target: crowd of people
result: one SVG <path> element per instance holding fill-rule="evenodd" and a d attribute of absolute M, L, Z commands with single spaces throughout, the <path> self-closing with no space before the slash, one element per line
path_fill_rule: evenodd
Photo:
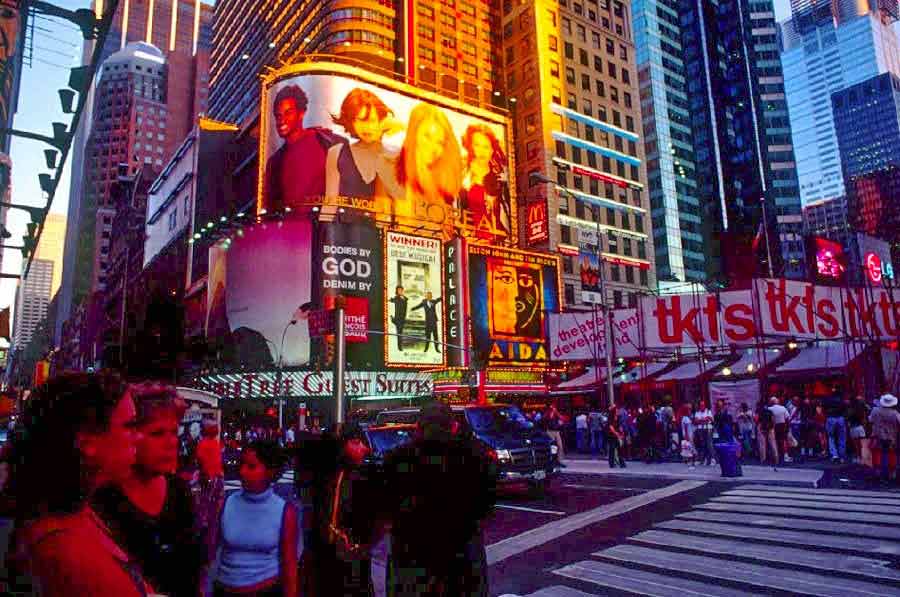
<path fill-rule="evenodd" d="M 670 398 L 665 398 L 660 404 L 646 403 L 642 407 L 616 406 L 607 409 L 579 409 L 566 418 L 553 406 L 543 411 L 531 411 L 528 416 L 531 420 L 547 429 L 560 446 L 559 453 L 564 456 L 566 451 L 608 457 L 610 467 L 625 466 L 628 459 L 642 459 L 648 463 L 681 460 L 689 466 L 708 466 L 717 461 L 715 445 L 737 443 L 741 459 L 777 466 L 796 461 L 829 460 L 835 463 L 854 463 L 872 467 L 888 479 L 896 479 L 897 449 L 900 444 L 900 413 L 897 409 L 897 398 L 887 392 L 871 403 L 859 394 L 852 398 L 836 389 L 824 398 L 772 396 L 753 405 L 743 402 L 734 407 L 719 399 L 713 407 L 704 399 L 674 407 Z"/>
<path fill-rule="evenodd" d="M 116 597 L 160 595 L 354 596 L 365 595 L 487 596 L 487 562 L 481 526 L 494 505 L 496 472 L 490 457 L 455 425 L 450 408 L 439 403 L 423 406 L 414 441 L 390 452 L 377 468 L 369 462 L 361 428 L 352 424 L 320 432 L 303 430 L 294 437 L 260 437 L 259 430 L 241 430 L 240 489 L 225 496 L 219 429 L 208 423 L 195 450 L 195 475 L 180 471 L 178 428 L 185 406 L 172 386 L 147 383 L 128 383 L 113 372 L 66 374 L 51 379 L 28 399 L 5 458 L 9 466 L 8 482 L 3 489 L 3 514 L 13 520 L 13 530 L 0 587 L 3 594 Z M 288 466 L 294 466 L 297 499 L 275 486 Z"/>

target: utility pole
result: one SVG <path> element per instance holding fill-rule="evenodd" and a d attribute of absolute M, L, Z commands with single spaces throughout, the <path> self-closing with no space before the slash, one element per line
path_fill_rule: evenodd
<path fill-rule="evenodd" d="M 344 424 L 345 414 L 344 376 L 346 361 L 346 336 L 344 312 L 344 302 L 340 296 L 336 302 L 335 315 L 335 353 L 333 375 L 333 389 L 335 400 L 335 407 L 336 411 L 335 422 L 339 425 Z"/>
<path fill-rule="evenodd" d="M 601 296 L 601 309 L 604 319 L 604 330 L 606 371 L 607 389 L 609 405 L 611 408 L 615 403 L 615 393 L 613 375 L 612 355 L 613 349 L 613 336 L 614 330 L 612 318 L 612 312 L 607 306 L 607 300 L 605 283 L 604 262 L 602 250 L 599 207 L 595 206 L 592 211 L 596 224 L 596 249 Z"/>

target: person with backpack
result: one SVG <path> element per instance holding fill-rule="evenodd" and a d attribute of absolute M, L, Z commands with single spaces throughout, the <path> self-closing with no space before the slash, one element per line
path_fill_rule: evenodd
<path fill-rule="evenodd" d="M 765 464 L 767 457 L 770 454 L 773 465 L 777 465 L 779 456 L 775 437 L 774 418 L 772 411 L 768 408 L 764 399 L 760 399 L 757 408 L 756 414 L 757 436 L 760 463 Z"/>

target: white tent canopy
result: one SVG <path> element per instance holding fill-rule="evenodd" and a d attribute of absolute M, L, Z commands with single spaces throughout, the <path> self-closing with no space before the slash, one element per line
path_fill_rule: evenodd
<path fill-rule="evenodd" d="M 708 359 L 703 363 L 698 360 L 685 363 L 670 371 L 656 378 L 657 381 L 687 381 L 695 379 L 703 373 L 712 371 L 722 364 L 723 361 Z"/>
<path fill-rule="evenodd" d="M 795 356 L 777 368 L 776 373 L 799 373 L 825 371 L 845 368 L 849 363 L 862 353 L 864 348 L 862 344 L 849 342 L 833 343 L 823 343 L 815 346 L 804 348 Z"/>

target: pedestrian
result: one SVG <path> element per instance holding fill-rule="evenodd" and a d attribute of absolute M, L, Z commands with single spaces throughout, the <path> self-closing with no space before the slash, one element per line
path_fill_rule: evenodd
<path fill-rule="evenodd" d="M 141 573 L 138 564 L 117 540 L 91 506 L 90 499 L 99 488 L 128 479 L 135 460 L 135 404 L 122 379 L 113 373 L 101 372 L 92 374 L 72 373 L 52 378 L 29 396 L 11 450 L 9 492 L 14 502 L 16 525 L 13 541 L 15 546 L 11 561 L 13 583 L 33 586 L 12 587 L 11 594 L 39 594 L 44 597 L 141 597 L 155 592 Z"/>
<path fill-rule="evenodd" d="M 742 450 L 745 458 L 752 453 L 754 424 L 753 416 L 746 402 L 742 402 L 740 406 L 740 410 L 737 416 L 737 425 L 741 440 Z"/>
<path fill-rule="evenodd" d="M 854 462 L 862 463 L 862 451 L 863 441 L 866 436 L 866 430 L 865 426 L 868 421 L 869 413 L 869 409 L 862 395 L 857 395 L 849 408 L 848 415 L 849 436 L 851 443 Z"/>
<path fill-rule="evenodd" d="M 136 406 L 136 460 L 130 476 L 123 481 L 98 490 L 92 500 L 93 507 L 107 525 L 117 540 L 139 563 L 145 577 L 153 587 L 162 593 L 175 597 L 196 595 L 199 589 L 203 569 L 209 561 L 210 550 L 197 533 L 194 499 L 190 486 L 176 474 L 178 463 L 178 427 L 187 406 L 172 386 L 145 383 L 131 385 L 130 392 Z"/>
<path fill-rule="evenodd" d="M 592 455 L 602 454 L 604 450 L 604 415 L 599 409 L 595 409 L 590 412 L 588 419 L 588 425 Z"/>
<path fill-rule="evenodd" d="M 578 452 L 583 454 L 587 452 L 589 439 L 588 422 L 588 417 L 586 412 L 580 411 L 575 418 L 576 438 L 576 444 Z"/>
<path fill-rule="evenodd" d="M 682 458 L 686 460 L 689 458 L 691 468 L 695 466 L 697 454 L 696 448 L 694 443 L 695 431 L 693 420 L 693 410 L 691 404 L 684 404 L 681 409 L 680 432 L 682 438 L 680 442 Z"/>
<path fill-rule="evenodd" d="M 713 416 L 712 411 L 709 409 L 705 400 L 701 400 L 698 408 L 694 414 L 695 438 L 695 445 L 697 449 L 700 462 L 708 466 L 712 465 L 713 458 L 712 454 Z"/>
<path fill-rule="evenodd" d="M 197 459 L 199 466 L 199 491 L 196 496 L 196 525 L 198 535 L 203 538 L 210 553 L 210 559 L 214 558 L 214 550 L 217 543 L 217 537 L 218 527 L 216 523 L 224 498 L 224 475 L 222 445 L 218 438 L 219 427 L 214 423 L 208 423 L 203 427 L 202 438 L 197 447 Z"/>
<path fill-rule="evenodd" d="M 215 597 L 250 594 L 260 597 L 294 597 L 299 594 L 298 554 L 302 547 L 299 516 L 295 506 L 275 493 L 274 485 L 282 473 L 285 463 L 282 449 L 274 441 L 258 440 L 248 445 L 242 452 L 240 474 L 242 489 L 226 498 L 220 517 L 219 549 L 218 565 L 212 576 Z"/>
<path fill-rule="evenodd" d="M 788 446 L 788 425 L 789 413 L 787 409 L 780 404 L 779 400 L 776 396 L 772 396 L 769 401 L 770 403 L 768 410 L 772 413 L 773 425 L 777 454 L 776 463 L 780 465 L 784 462 L 791 462 L 790 458 L 786 453 Z"/>
<path fill-rule="evenodd" d="M 288 426 L 285 432 L 285 444 L 288 449 L 292 449 L 294 446 L 296 437 L 295 432 L 293 426 Z"/>
<path fill-rule="evenodd" d="M 561 416 L 555 405 L 551 404 L 543 418 L 547 433 L 556 444 L 558 449 L 558 459 L 561 463 L 565 458 L 565 452 L 561 434 L 561 426 L 562 428 Z"/>
<path fill-rule="evenodd" d="M 801 458 L 805 459 L 813 456 L 816 443 L 816 409 L 812 402 L 808 397 L 804 397 L 799 407 L 799 438 Z"/>
<path fill-rule="evenodd" d="M 663 456 L 669 455 L 671 447 L 673 443 L 671 438 L 674 427 L 674 411 L 671 405 L 671 396 L 666 396 L 663 401 L 663 405 L 658 411 L 658 416 L 661 426 L 661 431 L 663 438 L 662 448 Z M 677 441 L 674 444 L 677 450 Z"/>
<path fill-rule="evenodd" d="M 492 510 L 496 499 L 496 470 L 482 448 L 466 434 L 454 434 L 453 414 L 447 404 L 433 403 L 422 408 L 414 441 L 389 452 L 384 464 L 385 510 L 391 524 L 390 581 L 392 597 L 410 597 L 424 595 L 447 597 L 463 596 L 486 597 L 488 593 L 487 560 L 482 533 L 483 521 Z"/>
<path fill-rule="evenodd" d="M 734 419 L 727 409 L 724 400 L 719 399 L 716 404 L 716 412 L 714 418 L 714 431 L 717 437 L 719 443 L 734 443 Z"/>
<path fill-rule="evenodd" d="M 649 404 L 642 411 L 639 416 L 638 423 L 638 444 L 643 452 L 645 461 L 648 464 L 657 461 L 656 442 L 658 420 L 654 406 Z"/>
<path fill-rule="evenodd" d="M 340 438 L 340 450 L 338 466 L 328 488 L 328 511 L 324 520 L 325 526 L 324 533 L 329 552 L 316 559 L 317 573 L 325 577 L 328 583 L 327 593 L 335 597 L 350 597 L 370 594 L 372 581 L 372 548 L 378 543 L 383 530 L 378 514 L 381 490 L 364 466 L 364 461 L 370 450 L 365 443 L 362 431 L 358 424 L 349 424 L 342 431 Z M 380 578 L 380 585 L 386 581 Z"/>
<path fill-rule="evenodd" d="M 626 465 L 621 452 L 625 437 L 624 431 L 622 428 L 622 419 L 620 415 L 618 407 L 612 406 L 609 411 L 607 426 L 606 430 L 607 434 L 607 441 L 609 465 L 611 469 L 617 465 L 625 469 Z"/>
<path fill-rule="evenodd" d="M 774 416 L 771 410 L 767 407 L 764 399 L 760 398 L 757 407 L 756 413 L 757 439 L 760 463 L 764 465 L 768 459 L 774 466 L 778 466 L 779 456 L 774 428 Z"/>
<path fill-rule="evenodd" d="M 843 398 L 839 390 L 835 388 L 832 393 L 823 400 L 824 411 L 826 416 L 825 427 L 825 432 L 827 436 L 828 454 L 833 462 L 840 462 L 846 459 L 846 437 L 847 433 L 846 422 L 846 412 Z"/>
<path fill-rule="evenodd" d="M 872 424 L 872 430 L 873 438 L 876 442 L 873 452 L 873 466 L 880 465 L 882 481 L 894 480 L 896 476 L 897 456 L 897 438 L 900 433 L 900 414 L 897 410 L 898 399 L 892 394 L 886 393 L 880 397 L 878 404 L 869 415 L 869 420 Z"/>

